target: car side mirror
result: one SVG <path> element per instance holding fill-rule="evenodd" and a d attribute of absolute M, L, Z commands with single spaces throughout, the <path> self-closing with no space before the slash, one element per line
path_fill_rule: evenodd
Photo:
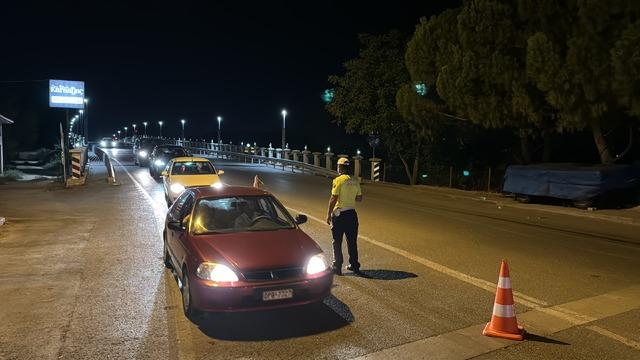
<path fill-rule="evenodd" d="M 221 175 L 224 174 L 224 170 L 218 170 L 217 175 Z"/>
<path fill-rule="evenodd" d="M 306 223 L 308 219 L 306 215 L 300 214 L 295 217 L 295 221 L 298 225 Z"/>
<path fill-rule="evenodd" d="M 165 176 L 164 177 L 168 176 L 168 172 L 165 170 L 164 169 L 161 173 L 161 176 Z"/>
<path fill-rule="evenodd" d="M 169 221 L 167 225 L 169 229 L 176 231 L 184 231 L 185 229 L 182 224 L 181 222 L 176 220 L 177 221 Z"/>

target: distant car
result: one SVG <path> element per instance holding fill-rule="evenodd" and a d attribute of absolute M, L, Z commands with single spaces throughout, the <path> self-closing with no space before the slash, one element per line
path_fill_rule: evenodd
<path fill-rule="evenodd" d="M 160 143 L 160 140 L 145 138 L 141 139 L 137 139 L 134 143 L 133 147 L 134 159 L 135 164 L 141 166 L 148 166 L 149 162 L 149 158 L 154 149 L 154 147 Z"/>
<path fill-rule="evenodd" d="M 160 179 L 160 173 L 165 169 L 167 165 L 173 158 L 180 157 L 184 157 L 189 155 L 185 148 L 181 146 L 169 145 L 157 145 L 154 149 L 149 158 L 148 165 L 149 163 L 149 172 L 152 177 L 156 179 Z"/>
<path fill-rule="evenodd" d="M 104 148 L 108 148 L 117 147 L 118 143 L 118 142 L 110 137 L 103 137 L 100 141 L 100 147 Z"/>
<path fill-rule="evenodd" d="M 220 188 L 204 187 L 188 189 L 183 192 L 168 212 L 163 233 L 165 266 L 174 270 L 182 295 L 182 304 L 185 315 L 195 321 L 202 312 L 220 312 L 251 311 L 294 306 L 321 301 L 330 294 L 333 281 L 333 273 L 320 247 L 297 226 L 307 221 L 306 215 L 299 215 L 294 219 L 287 211 L 270 193 L 251 187 L 234 187 L 224 186 Z"/>
<path fill-rule="evenodd" d="M 207 158 L 193 157 L 179 157 L 171 160 L 164 171 L 161 172 L 163 179 L 165 195 L 165 199 L 169 208 L 174 201 L 186 188 L 202 186 L 209 186 L 218 187 L 222 186 L 219 176 L 223 174 L 224 170 L 216 170 L 212 163 Z"/>

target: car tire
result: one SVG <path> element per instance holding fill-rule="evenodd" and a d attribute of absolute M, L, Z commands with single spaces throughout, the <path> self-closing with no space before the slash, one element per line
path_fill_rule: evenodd
<path fill-rule="evenodd" d="M 163 235 L 163 247 L 164 259 L 163 259 L 165 267 L 168 269 L 172 269 L 173 268 L 170 255 L 169 255 L 167 243 L 166 234 L 165 232 Z"/>
<path fill-rule="evenodd" d="M 201 317 L 202 313 L 194 307 L 191 294 L 190 288 L 190 284 L 188 275 L 186 267 L 182 270 L 182 290 L 181 288 L 183 310 L 186 317 L 191 321 L 197 324 Z"/>

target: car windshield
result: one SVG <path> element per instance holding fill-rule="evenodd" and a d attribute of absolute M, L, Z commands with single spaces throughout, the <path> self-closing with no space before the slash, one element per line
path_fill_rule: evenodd
<path fill-rule="evenodd" d="M 186 156 L 186 152 L 184 149 L 180 148 L 172 147 L 169 148 L 165 147 L 161 147 L 163 148 L 158 148 L 158 156 L 166 156 L 168 155 L 174 157 L 182 156 Z"/>
<path fill-rule="evenodd" d="M 208 198 L 199 200 L 196 206 L 194 214 L 194 233 L 198 235 L 216 233 L 228 233 L 254 231 L 265 231 L 295 228 L 292 218 L 280 204 L 272 196 L 245 196 L 243 197 Z"/>
<path fill-rule="evenodd" d="M 215 174 L 215 170 L 209 161 L 194 161 L 192 162 L 178 162 L 174 163 L 171 173 L 173 175 L 192 175 L 211 174 Z"/>

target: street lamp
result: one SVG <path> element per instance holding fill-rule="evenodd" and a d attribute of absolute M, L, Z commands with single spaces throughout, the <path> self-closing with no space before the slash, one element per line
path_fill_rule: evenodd
<path fill-rule="evenodd" d="M 128 127 L 126 126 L 124 127 L 125 133 L 125 139 L 128 135 Z"/>
<path fill-rule="evenodd" d="M 282 116 L 283 116 L 282 135 L 282 149 L 285 149 L 285 128 L 287 111 L 284 108 L 281 112 Z"/>
<path fill-rule="evenodd" d="M 162 137 L 162 129 L 163 121 L 158 121 L 160 133 L 160 137 Z"/>
<path fill-rule="evenodd" d="M 218 126 L 218 144 L 222 143 L 221 142 L 221 124 L 222 118 L 221 116 L 217 116 Z"/>
<path fill-rule="evenodd" d="M 133 132 L 132 136 L 135 137 L 136 135 L 136 130 L 137 124 L 132 124 Z"/>
<path fill-rule="evenodd" d="M 144 121 L 146 122 L 143 122 L 144 128 L 144 135 L 146 138 L 147 134 L 147 128 L 148 122 Z"/>
<path fill-rule="evenodd" d="M 118 135 L 118 140 L 120 138 L 121 132 L 120 130 L 117 131 Z"/>
<path fill-rule="evenodd" d="M 182 125 L 182 139 L 185 140 L 185 136 L 184 131 L 186 121 L 185 119 L 181 119 L 180 121 Z"/>

